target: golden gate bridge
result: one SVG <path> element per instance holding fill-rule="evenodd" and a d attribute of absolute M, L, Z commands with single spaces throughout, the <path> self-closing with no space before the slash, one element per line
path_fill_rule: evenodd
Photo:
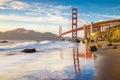
<path fill-rule="evenodd" d="M 71 30 L 70 30 L 63 32 L 62 33 L 62 28 L 60 25 L 59 30 L 59 35 L 61 38 L 64 34 L 65 35 L 69 33 L 72 33 L 72 41 L 75 42 L 77 41 L 78 36 L 79 36 L 77 32 L 83 30 L 84 32 L 84 38 L 89 38 L 93 32 L 94 33 L 100 31 L 101 32 L 110 27 L 114 25 L 116 25 L 120 24 L 120 19 L 110 20 L 95 22 L 94 23 L 92 22 L 89 24 L 87 24 L 83 26 L 78 27 L 78 12 L 77 8 L 73 8 L 72 11 L 72 26 Z"/>

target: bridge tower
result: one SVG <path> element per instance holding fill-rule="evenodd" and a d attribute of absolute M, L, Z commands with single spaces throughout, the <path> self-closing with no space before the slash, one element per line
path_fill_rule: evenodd
<path fill-rule="evenodd" d="M 60 25 L 59 27 L 59 37 L 61 37 L 62 31 L 62 27 Z"/>
<path fill-rule="evenodd" d="M 87 28 L 87 26 L 85 24 L 83 28 L 84 32 L 84 37 L 85 39 L 90 37 L 90 28 Z"/>
<path fill-rule="evenodd" d="M 77 8 L 73 8 L 72 10 L 72 41 L 75 42 L 77 41 L 77 31 L 73 31 L 75 29 L 77 29 Z"/>

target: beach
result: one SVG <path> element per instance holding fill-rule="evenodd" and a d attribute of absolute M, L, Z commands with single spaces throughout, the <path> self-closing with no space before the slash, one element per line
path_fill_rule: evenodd
<path fill-rule="evenodd" d="M 19 41 L 13 44 L 11 44 L 7 43 L 5 47 L 4 45 L 0 47 L 1 51 L 0 52 L 0 79 L 3 80 L 80 80 L 78 79 L 82 80 L 86 79 L 89 80 L 93 80 L 95 72 L 94 67 L 94 59 L 91 53 L 85 53 L 85 46 L 81 43 L 73 43 L 66 41 L 60 42 L 62 41 L 43 41 L 39 42 L 31 41 L 23 41 L 22 44 L 18 44 L 21 42 L 19 42 Z M 37 51 L 38 52 L 32 53 L 24 53 L 20 51 L 24 49 L 25 48 L 31 48 L 35 47 Z M 75 66 L 78 65 L 79 63 L 79 66 Z"/>
<path fill-rule="evenodd" d="M 1 43 L 0 50 L 0 79 L 3 80 L 115 80 L 113 79 L 118 80 L 120 79 L 119 75 L 120 73 L 120 68 L 119 70 L 120 65 L 119 60 L 120 62 L 119 47 L 118 45 L 117 48 L 118 49 L 112 49 L 113 46 L 108 48 L 102 48 L 97 50 L 99 51 L 91 53 L 88 45 L 80 43 L 74 43 L 67 41 L 42 41 L 38 42 L 34 41 L 21 41 L 17 41 L 17 42 L 10 44 L 12 43 L 7 43 L 3 45 Z M 36 48 L 37 52 L 33 53 L 24 53 L 20 51 L 26 48 Z"/>
<path fill-rule="evenodd" d="M 112 46 L 107 46 L 102 48 L 98 48 L 98 49 L 97 53 L 102 54 L 120 54 L 120 43 L 112 43 Z"/>
<path fill-rule="evenodd" d="M 119 64 L 120 60 L 120 47 L 119 43 L 115 43 L 115 44 L 112 45 L 114 46 L 109 46 L 108 48 L 108 46 L 105 48 L 101 48 L 98 50 L 96 55 L 100 56 L 98 57 L 97 57 L 95 61 L 97 61 L 94 63 L 98 63 L 95 65 L 96 72 L 96 75 L 94 79 L 97 80 L 120 80 L 119 73 L 120 75 L 120 67 L 119 69 L 120 65 L 120 62 Z"/>

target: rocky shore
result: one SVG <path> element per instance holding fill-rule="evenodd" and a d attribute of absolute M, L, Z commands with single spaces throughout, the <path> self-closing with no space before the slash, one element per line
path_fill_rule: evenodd
<path fill-rule="evenodd" d="M 93 45 L 97 46 L 98 50 L 97 51 L 98 54 L 120 54 L 120 43 L 112 43 L 112 45 L 111 46 L 107 46 L 107 44 L 102 45 L 102 46 L 98 44 L 98 45 L 94 43 L 89 45 L 89 46 L 93 46 Z"/>

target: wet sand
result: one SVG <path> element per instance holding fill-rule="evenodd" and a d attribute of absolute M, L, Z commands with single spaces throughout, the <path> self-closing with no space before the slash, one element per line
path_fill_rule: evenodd
<path fill-rule="evenodd" d="M 96 55 L 97 55 L 97 58 L 95 60 L 95 65 L 94 65 L 96 73 L 94 80 L 120 80 L 120 75 L 119 77 L 120 73 L 120 49 L 104 49 L 106 50 L 102 50 L 98 51 Z"/>
<path fill-rule="evenodd" d="M 95 80 L 120 80 L 120 75 L 119 77 L 120 73 L 120 44 L 119 43 L 115 43 L 115 44 L 112 45 L 114 46 L 111 46 L 107 47 L 109 46 L 102 48 L 98 48 L 100 49 L 96 52 L 97 58 L 95 60 L 95 66 L 94 64 L 95 67 L 96 75 L 94 79 Z"/>

